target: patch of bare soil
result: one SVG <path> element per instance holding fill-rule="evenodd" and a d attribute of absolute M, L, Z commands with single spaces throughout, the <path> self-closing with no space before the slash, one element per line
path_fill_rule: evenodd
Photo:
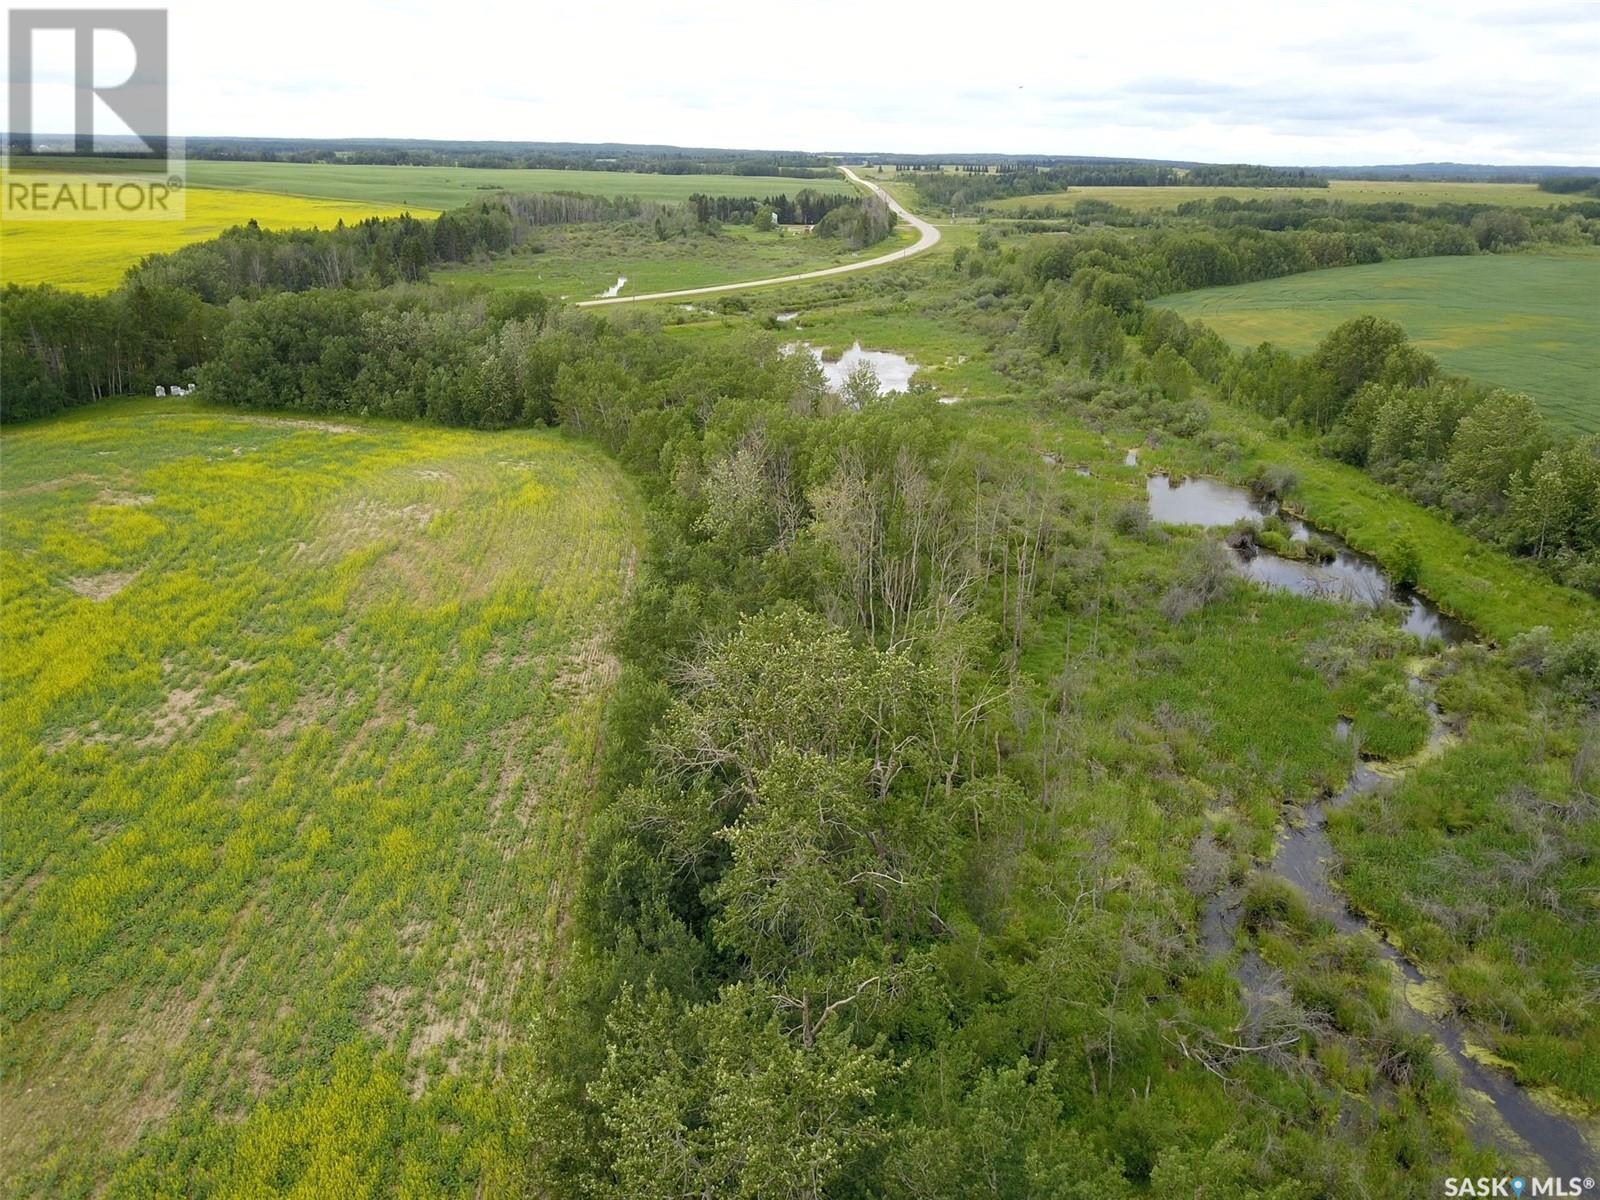
<path fill-rule="evenodd" d="M 277 427 L 290 427 L 307 429 L 336 434 L 350 434 L 359 432 L 356 427 L 329 422 L 300 418 L 280 418 L 263 416 L 241 415 L 233 419 L 249 423 Z"/>
<path fill-rule="evenodd" d="M 608 652 L 606 633 L 596 632 L 578 644 L 554 681 L 553 688 L 557 694 L 582 696 L 609 684 L 619 669 L 618 661 Z"/>
<path fill-rule="evenodd" d="M 364 498 L 334 514 L 322 543 L 323 548 L 346 552 L 398 535 L 411 536 L 425 531 L 441 510 L 436 506 L 420 503 L 397 505 L 370 498 Z"/>
<path fill-rule="evenodd" d="M 97 601 L 105 600 L 123 590 L 137 575 L 138 571 L 118 572 L 113 571 L 91 575 L 75 576 L 66 580 L 66 586 L 79 595 Z"/>
<path fill-rule="evenodd" d="M 48 744 L 51 752 L 59 752 L 72 744 L 95 745 L 130 744 L 140 748 L 154 746 L 165 748 L 206 718 L 236 707 L 233 701 L 224 696 L 214 696 L 202 702 L 202 688 L 178 688 L 170 692 L 154 717 L 152 731 L 144 736 L 130 740 L 120 733 L 106 732 L 98 719 L 83 727 L 66 730 Z"/>
<path fill-rule="evenodd" d="M 188 689 L 178 688 L 169 694 L 162 708 L 156 715 L 153 733 L 139 740 L 140 745 L 168 746 L 181 735 L 208 717 L 233 707 L 233 702 L 224 697 L 215 696 L 203 703 L 199 700 L 203 691 L 199 688 Z"/>
<path fill-rule="evenodd" d="M 98 496 L 96 502 L 101 505 L 117 507 L 140 507 L 153 503 L 155 499 L 153 495 L 131 493 L 108 488 L 102 490 Z"/>
<path fill-rule="evenodd" d="M 305 727 L 319 723 L 333 710 L 335 703 L 334 696 L 308 689 L 302 693 L 291 710 L 277 722 L 265 730 L 266 735 L 273 740 L 282 739 Z"/>
<path fill-rule="evenodd" d="M 387 1048 L 393 1049 L 397 1039 L 406 1024 L 407 1014 L 413 1003 L 414 989 L 408 986 L 396 988 L 383 984 L 373 986 L 368 998 L 368 1015 L 364 1023 L 367 1029 L 383 1040 Z"/>

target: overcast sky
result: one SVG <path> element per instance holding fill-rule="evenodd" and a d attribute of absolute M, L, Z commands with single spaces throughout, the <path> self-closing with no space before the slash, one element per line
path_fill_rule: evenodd
<path fill-rule="evenodd" d="M 725 4 L 552 2 L 490 4 L 464 0 L 278 0 L 247 7 L 222 0 L 183 0 L 170 6 L 173 130 L 181 134 L 649 142 L 780 149 L 1083 154 L 1286 164 L 1356 164 L 1439 160 L 1600 165 L 1600 0 L 1420 3 L 1392 0 L 1250 3 L 1177 0 L 1024 3 L 869 3 L 857 0 Z M 35 93 L 37 109 L 71 113 L 63 58 Z M 117 82 L 117 55 L 101 51 L 98 82 Z"/>

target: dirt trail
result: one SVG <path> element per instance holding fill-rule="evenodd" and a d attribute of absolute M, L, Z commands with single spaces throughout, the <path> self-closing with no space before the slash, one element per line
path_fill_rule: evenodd
<path fill-rule="evenodd" d="M 667 299 L 701 296 L 763 286 L 822 278 L 878 267 L 906 259 L 930 249 L 940 241 L 941 233 L 935 226 L 909 212 L 882 187 L 858 176 L 848 168 L 840 166 L 839 170 L 852 182 L 865 187 L 883 199 L 902 221 L 909 223 L 919 234 L 919 240 L 912 245 L 872 259 L 794 274 L 725 284 L 636 295 L 607 297 L 578 302 L 576 307 L 588 307 Z"/>

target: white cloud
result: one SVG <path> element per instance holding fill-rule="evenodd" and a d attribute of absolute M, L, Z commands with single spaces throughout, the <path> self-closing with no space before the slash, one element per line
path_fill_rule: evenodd
<path fill-rule="evenodd" d="M 171 5 L 174 130 L 186 134 L 648 142 L 813 150 L 994 151 L 1325 164 L 1432 160 L 1600 164 L 1600 78 L 1580 49 L 1600 43 L 1600 4 L 1369 1 L 1199 4 L 1184 0 L 1098 4 L 863 3 L 849 0 L 722 6 L 560 3 L 504 4 L 279 0 L 247 8 L 213 0 L 179 0 Z"/>

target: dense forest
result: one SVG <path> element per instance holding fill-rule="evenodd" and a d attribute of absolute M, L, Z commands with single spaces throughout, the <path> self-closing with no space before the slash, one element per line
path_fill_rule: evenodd
<path fill-rule="evenodd" d="M 810 188 L 799 190 L 793 198 L 785 194 L 763 198 L 711 196 L 696 193 L 688 199 L 698 224 L 708 225 L 715 221 L 739 224 L 753 223 L 761 210 L 767 210 L 782 224 L 815 225 L 835 209 L 853 203 L 849 194 L 838 192 L 820 192 Z"/>

